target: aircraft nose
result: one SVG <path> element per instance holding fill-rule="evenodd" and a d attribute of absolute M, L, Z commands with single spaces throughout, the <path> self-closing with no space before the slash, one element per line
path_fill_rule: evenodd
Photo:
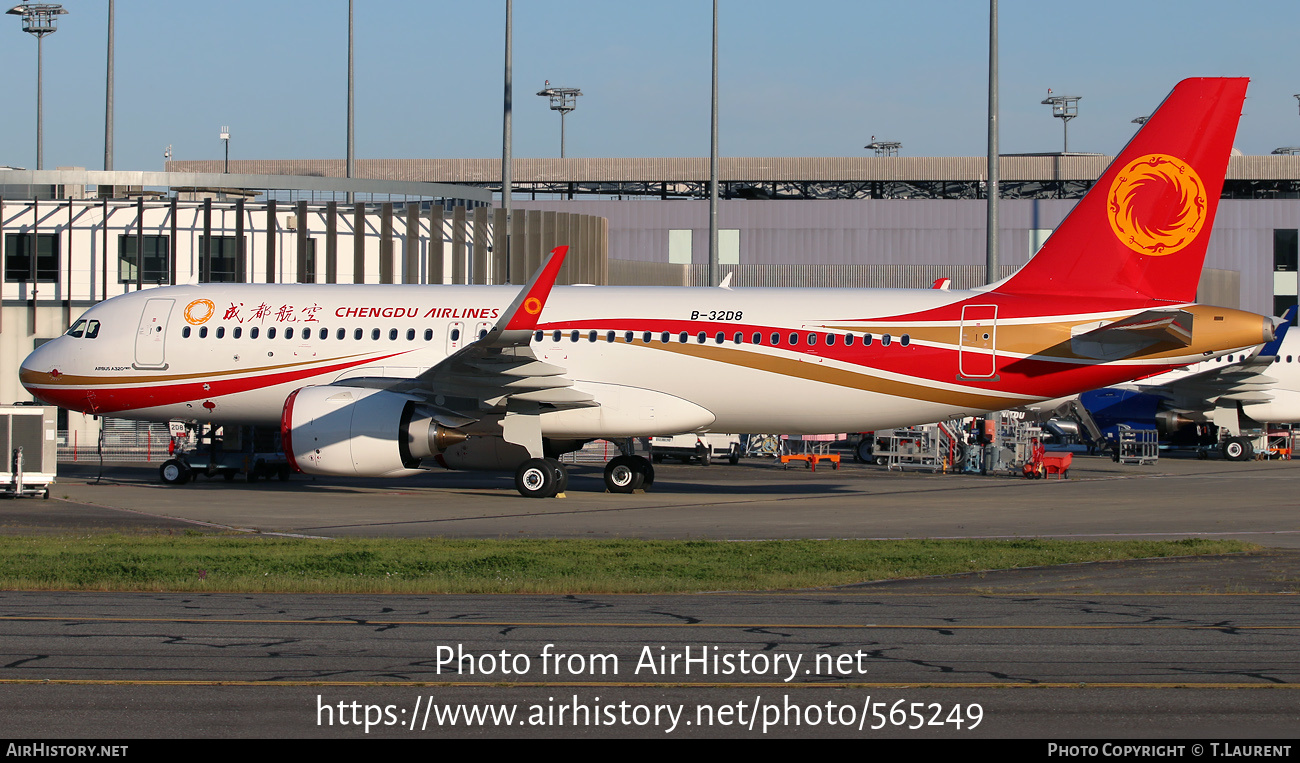
<path fill-rule="evenodd" d="M 67 369 L 62 367 L 61 361 L 64 356 L 61 345 L 63 338 L 57 338 L 38 347 L 23 360 L 19 369 L 19 379 L 24 388 L 36 399 L 46 403 L 80 410 L 78 405 L 69 405 L 70 400 L 65 400 L 60 388 L 60 380 L 67 375 Z"/>

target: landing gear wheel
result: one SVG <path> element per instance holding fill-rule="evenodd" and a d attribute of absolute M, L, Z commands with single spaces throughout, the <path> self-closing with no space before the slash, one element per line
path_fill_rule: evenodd
<path fill-rule="evenodd" d="M 731 465 L 738 465 L 741 457 L 741 452 L 738 444 L 732 444 L 728 460 Z"/>
<path fill-rule="evenodd" d="M 190 470 L 182 461 L 175 459 L 170 459 L 161 465 L 159 472 L 161 482 L 166 485 L 183 485 L 189 482 L 191 478 L 191 474 Z"/>
<path fill-rule="evenodd" d="M 711 453 L 711 447 L 707 445 L 697 445 L 696 450 L 696 457 L 702 466 L 708 466 L 712 464 Z"/>
<path fill-rule="evenodd" d="M 1224 458 L 1234 461 L 1243 461 L 1250 460 L 1253 456 L 1253 448 L 1248 438 L 1240 437 L 1232 437 L 1225 441 L 1221 448 Z"/>
<path fill-rule="evenodd" d="M 557 483 L 556 470 L 546 459 L 529 458 L 516 471 L 515 484 L 518 491 L 523 497 L 538 498 L 544 498 L 553 497 L 557 492 Z"/>
<path fill-rule="evenodd" d="M 640 487 L 642 490 L 649 491 L 654 482 L 655 476 L 655 471 L 653 466 L 650 461 L 640 456 L 630 456 L 641 476 L 641 482 Z"/>
<path fill-rule="evenodd" d="M 567 489 L 569 475 L 566 468 L 558 459 L 551 458 L 547 458 L 543 459 L 550 464 L 554 472 L 555 476 L 556 487 L 555 494 L 565 493 Z"/>
<path fill-rule="evenodd" d="M 604 472 L 604 479 L 607 490 L 612 493 L 632 493 L 641 487 L 644 481 L 644 473 L 640 468 L 635 457 L 620 455 L 610 460 L 606 465 Z"/>
<path fill-rule="evenodd" d="M 873 457 L 874 442 L 870 439 L 864 437 L 860 440 L 855 449 L 854 454 L 855 461 L 859 463 L 872 463 Z"/>

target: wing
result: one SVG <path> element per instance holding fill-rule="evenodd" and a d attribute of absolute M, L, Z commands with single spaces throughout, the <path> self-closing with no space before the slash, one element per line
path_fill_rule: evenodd
<path fill-rule="evenodd" d="M 488 413 L 526 408 L 547 410 L 597 406 L 592 396 L 573 388 L 564 368 L 540 361 L 531 350 L 530 342 L 567 252 L 567 245 L 554 250 L 487 334 L 464 347 L 417 377 L 382 385 L 391 390 L 427 400 L 436 412 L 435 418 L 445 426 L 462 427 Z"/>
<path fill-rule="evenodd" d="M 1211 410 L 1224 403 L 1245 402 L 1262 402 L 1272 399 L 1271 391 L 1278 381 L 1266 373 L 1269 367 L 1276 362 L 1279 349 L 1297 310 L 1294 306 L 1287 311 L 1284 320 L 1277 326 L 1275 339 L 1234 363 L 1224 364 L 1198 372 L 1181 375 L 1153 384 L 1139 382 L 1129 386 L 1168 399 L 1176 409 L 1195 410 Z"/>

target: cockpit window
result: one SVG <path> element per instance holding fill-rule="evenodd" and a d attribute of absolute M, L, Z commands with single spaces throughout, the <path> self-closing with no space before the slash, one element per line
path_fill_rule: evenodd
<path fill-rule="evenodd" d="M 95 320 L 88 321 L 84 336 L 87 339 L 92 339 L 96 338 L 100 329 L 100 321 Z"/>
<path fill-rule="evenodd" d="M 86 321 L 83 319 L 77 321 L 67 330 L 66 335 L 79 338 L 82 337 Z"/>

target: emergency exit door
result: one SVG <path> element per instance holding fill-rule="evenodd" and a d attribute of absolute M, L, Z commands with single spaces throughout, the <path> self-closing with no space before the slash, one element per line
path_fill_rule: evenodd
<path fill-rule="evenodd" d="M 997 370 L 996 347 L 996 305 L 965 305 L 962 311 L 962 316 L 959 351 L 959 377 L 977 379 L 994 377 Z"/>
<path fill-rule="evenodd" d="M 140 368 L 162 368 L 166 366 L 164 349 L 167 323 L 174 304 L 174 299 L 148 299 L 142 312 L 135 342 L 135 367 Z"/>

